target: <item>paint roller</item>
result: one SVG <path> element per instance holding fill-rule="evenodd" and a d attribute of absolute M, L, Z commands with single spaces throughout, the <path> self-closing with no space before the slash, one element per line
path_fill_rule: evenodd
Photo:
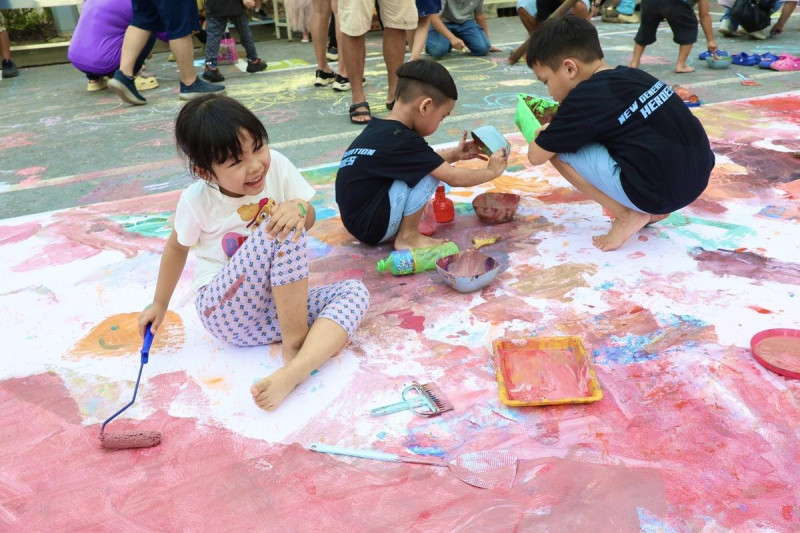
<path fill-rule="evenodd" d="M 101 447 L 107 449 L 119 449 L 142 448 L 151 447 L 157 445 L 161 442 L 161 433 L 157 431 L 134 431 L 107 433 L 104 431 L 107 424 L 132 405 L 135 401 L 142 372 L 144 366 L 148 361 L 150 347 L 154 337 L 150 329 L 151 323 L 146 325 L 143 345 L 141 351 L 141 362 L 133 394 L 131 401 L 103 422 L 99 438 L 101 443 Z"/>

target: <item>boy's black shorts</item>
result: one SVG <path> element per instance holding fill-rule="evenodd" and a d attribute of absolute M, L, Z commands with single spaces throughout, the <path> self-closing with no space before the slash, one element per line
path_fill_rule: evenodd
<path fill-rule="evenodd" d="M 172 40 L 187 36 L 200 29 L 198 10 L 196 0 L 133 0 L 133 15 L 130 25 L 144 30 L 155 32 L 166 31 L 168 40 Z"/>
<path fill-rule="evenodd" d="M 673 33 L 675 43 L 680 45 L 696 43 L 698 34 L 698 21 L 691 4 L 683 0 L 641 0 L 641 21 L 639 29 L 634 39 L 637 44 L 646 46 L 655 42 L 657 29 L 661 21 L 666 19 Z"/>

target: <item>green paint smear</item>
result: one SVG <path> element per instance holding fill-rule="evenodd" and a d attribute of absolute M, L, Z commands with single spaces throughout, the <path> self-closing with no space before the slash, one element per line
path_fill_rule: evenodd
<path fill-rule="evenodd" d="M 146 237 L 167 238 L 170 234 L 172 230 L 170 219 L 174 212 L 162 212 L 158 213 L 145 215 L 131 215 L 111 216 L 111 220 L 122 226 L 125 231 Z"/>
<path fill-rule="evenodd" d="M 308 182 L 315 185 L 320 185 L 334 183 L 339 164 L 335 163 L 336 164 L 327 165 L 319 168 L 302 170 L 301 173 Z"/>
<path fill-rule="evenodd" d="M 684 236 L 692 239 L 698 242 L 702 247 L 707 249 L 726 248 L 735 249 L 740 247 L 741 239 L 747 236 L 756 235 L 756 231 L 749 227 L 741 225 L 710 220 L 701 218 L 684 216 L 683 214 L 675 212 L 659 224 L 673 226 L 676 232 Z M 698 226 L 712 227 L 725 230 L 725 233 L 719 237 L 704 237 L 691 229 Z M 667 239 L 667 235 L 662 233 L 661 236 Z"/>
<path fill-rule="evenodd" d="M 269 61 L 269 70 L 271 71 L 295 67 L 306 66 L 311 64 L 307 61 L 302 59 L 296 58 L 291 59 L 286 59 L 278 61 Z"/>
<path fill-rule="evenodd" d="M 120 349 L 124 347 L 124 345 L 111 345 L 106 343 L 103 339 L 98 339 L 98 343 L 100 347 L 106 350 L 110 350 L 115 351 Z"/>
<path fill-rule="evenodd" d="M 506 168 L 507 173 L 508 172 L 519 172 L 526 169 L 524 165 L 514 165 Z"/>

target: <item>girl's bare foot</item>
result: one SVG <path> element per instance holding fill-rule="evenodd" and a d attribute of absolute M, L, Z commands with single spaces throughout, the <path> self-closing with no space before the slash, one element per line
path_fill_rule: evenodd
<path fill-rule="evenodd" d="M 436 246 L 445 242 L 443 239 L 438 239 L 426 236 L 419 233 L 415 233 L 417 234 L 406 237 L 397 236 L 394 242 L 394 246 L 395 250 L 402 250 L 412 248 L 426 248 Z"/>
<path fill-rule="evenodd" d="M 269 376 L 252 385 L 250 391 L 257 406 L 268 411 L 274 410 L 301 381 L 303 380 L 295 374 L 290 367 L 286 366 L 281 368 Z"/>
<path fill-rule="evenodd" d="M 695 71 L 695 67 L 690 67 L 687 65 L 676 65 L 675 72 L 678 73 L 690 73 Z"/>
<path fill-rule="evenodd" d="M 611 230 L 606 234 L 593 237 L 594 246 L 603 251 L 610 251 L 618 248 L 633 235 L 646 225 L 650 219 L 651 215 L 631 210 L 627 210 L 624 214 L 614 219 L 611 226 Z"/>
<path fill-rule="evenodd" d="M 295 358 L 299 352 L 299 348 L 291 348 L 288 344 L 284 343 L 281 348 L 281 353 L 284 364 L 287 364 Z"/>

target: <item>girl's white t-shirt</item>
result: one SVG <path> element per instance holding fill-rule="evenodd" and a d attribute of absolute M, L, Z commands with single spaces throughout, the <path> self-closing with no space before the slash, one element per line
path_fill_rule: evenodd
<path fill-rule="evenodd" d="M 310 201 L 315 192 L 292 163 L 282 154 L 270 149 L 271 162 L 265 178 L 265 187 L 259 195 L 234 198 L 223 195 L 215 185 L 198 179 L 182 192 L 175 212 L 174 228 L 178 242 L 184 246 L 193 247 L 197 260 L 193 284 L 194 291 L 209 283 L 249 235 L 266 219 L 265 210 L 267 199 L 280 203 L 295 198 Z"/>

